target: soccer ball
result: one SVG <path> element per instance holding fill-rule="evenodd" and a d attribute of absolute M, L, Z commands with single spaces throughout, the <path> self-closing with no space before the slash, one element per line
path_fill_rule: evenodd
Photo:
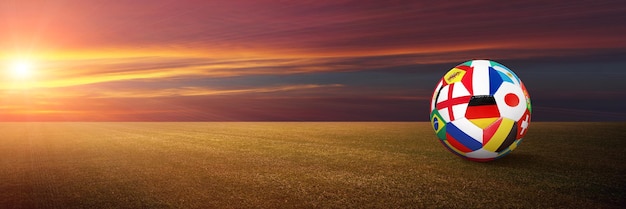
<path fill-rule="evenodd" d="M 441 143 L 451 152 L 469 160 L 483 162 L 490 161 L 505 156 L 517 147 L 527 132 L 530 121 L 531 105 L 528 93 L 524 85 L 514 72 L 503 65 L 489 60 L 472 60 L 461 64 L 448 71 L 438 83 L 432 97 L 430 119 L 432 126 Z"/>

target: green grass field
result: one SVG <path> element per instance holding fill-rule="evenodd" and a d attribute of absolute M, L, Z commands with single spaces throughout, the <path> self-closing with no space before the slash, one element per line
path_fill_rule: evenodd
<path fill-rule="evenodd" d="M 626 207 L 626 123 L 532 123 L 528 135 L 516 150 L 502 159 L 489 163 L 477 163 L 464 160 L 450 153 L 440 144 L 427 123 L 255 123 L 0 123 L 0 208 L 621 208 Z"/>

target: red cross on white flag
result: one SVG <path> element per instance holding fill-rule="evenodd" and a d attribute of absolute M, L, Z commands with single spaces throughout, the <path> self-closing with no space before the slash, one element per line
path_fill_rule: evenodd
<path fill-rule="evenodd" d="M 471 97 L 469 92 L 462 83 L 457 82 L 443 87 L 439 93 L 439 96 L 437 100 L 436 107 L 438 109 L 440 114 L 445 121 L 450 122 L 455 120 L 455 116 L 464 116 L 467 105 Z"/>

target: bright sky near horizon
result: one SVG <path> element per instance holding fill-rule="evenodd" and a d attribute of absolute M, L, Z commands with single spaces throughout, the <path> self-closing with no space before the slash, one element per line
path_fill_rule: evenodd
<path fill-rule="evenodd" d="M 515 71 L 528 88 L 533 104 L 533 120 L 586 121 L 625 121 L 626 111 L 623 107 L 626 100 L 626 72 L 622 69 L 626 64 L 626 4 L 622 1 L 533 1 L 511 2 L 491 1 L 435 2 L 429 1 L 340 1 L 218 0 L 141 0 L 135 1 L 73 0 L 0 1 L 0 58 L 4 72 L 0 74 L 0 121 L 305 121 L 312 120 L 337 121 L 428 121 L 429 103 L 433 88 L 443 74 L 456 65 L 471 59 L 490 59 L 500 62 Z"/>

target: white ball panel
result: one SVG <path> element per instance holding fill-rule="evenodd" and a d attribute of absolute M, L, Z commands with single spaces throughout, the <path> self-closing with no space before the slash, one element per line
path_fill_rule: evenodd
<path fill-rule="evenodd" d="M 472 152 L 466 153 L 466 156 L 470 158 L 481 159 L 487 159 L 494 158 L 498 157 L 498 153 L 486 150 L 482 148 Z"/>
<path fill-rule="evenodd" d="M 488 61 L 484 62 L 477 61 L 473 61 L 472 63 L 473 71 L 472 82 L 473 90 L 473 94 L 476 95 L 489 95 L 490 91 L 489 72 L 489 63 Z"/>
<path fill-rule="evenodd" d="M 431 106 L 430 110 L 431 112 L 435 109 L 435 105 L 437 100 L 436 95 L 437 97 L 437 92 L 441 87 L 443 85 L 443 81 L 440 81 L 435 89 L 435 90 L 432 96 L 431 101 Z"/>

